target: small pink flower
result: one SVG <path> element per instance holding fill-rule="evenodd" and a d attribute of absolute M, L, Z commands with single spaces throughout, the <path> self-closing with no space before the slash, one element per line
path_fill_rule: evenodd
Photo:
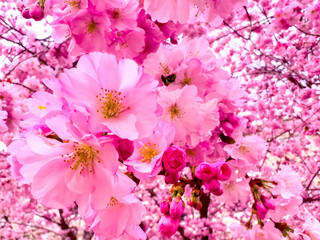
<path fill-rule="evenodd" d="M 162 163 L 161 159 L 164 152 L 169 146 L 172 142 L 174 135 L 174 128 L 172 124 L 164 122 L 160 122 L 153 134 L 146 138 L 141 139 L 134 142 L 134 151 L 132 155 L 123 163 L 128 166 L 128 170 L 133 172 L 135 176 L 140 179 L 144 179 L 148 177 L 156 176 L 160 172 L 162 167 Z"/>
<path fill-rule="evenodd" d="M 135 240 L 146 239 L 146 237 L 139 226 L 146 211 L 145 206 L 139 201 L 140 200 L 129 193 L 132 191 L 131 185 L 135 185 L 132 181 L 122 174 L 118 173 L 119 179 L 118 185 L 117 185 L 112 189 L 110 189 L 109 196 L 112 196 L 104 203 L 104 207 L 100 210 L 95 211 L 90 207 L 86 209 L 83 213 L 81 208 L 80 214 L 84 217 L 84 220 L 89 224 L 91 229 L 98 235 L 101 235 L 108 239 L 117 238 L 124 234 L 128 234 L 132 237 L 123 239 L 133 239 Z M 82 205 L 86 204 L 84 201 Z"/>
<path fill-rule="evenodd" d="M 179 147 L 175 145 L 174 145 L 170 147 L 163 153 L 162 160 L 164 164 L 165 169 L 169 172 L 178 172 L 183 170 L 186 165 L 186 160 L 185 162 L 186 156 L 186 154 L 184 150 Z"/>
<path fill-rule="evenodd" d="M 107 48 L 106 35 L 105 37 L 106 32 L 109 28 L 110 24 L 109 17 L 108 19 L 104 13 L 99 13 L 82 9 L 72 19 L 69 24 L 70 29 L 72 37 L 74 38 L 75 42 L 85 53 L 95 51 L 103 51 Z"/>

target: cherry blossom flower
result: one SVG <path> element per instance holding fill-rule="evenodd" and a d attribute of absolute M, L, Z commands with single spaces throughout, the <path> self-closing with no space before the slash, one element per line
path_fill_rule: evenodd
<path fill-rule="evenodd" d="M 106 54 L 95 53 L 81 57 L 78 63 L 77 68 L 67 71 L 60 77 L 59 82 L 62 86 L 63 96 L 77 108 L 84 107 L 89 114 L 89 120 L 90 130 L 94 132 L 111 132 L 122 138 L 133 140 L 147 136 L 151 133 L 157 124 L 156 113 L 157 108 L 156 97 L 154 89 L 158 84 L 151 77 L 143 73 L 142 69 L 138 67 L 136 63 L 131 60 L 121 60 L 118 62 L 114 56 Z M 73 89 L 77 89 L 76 93 Z M 86 99 L 85 103 L 82 99 Z"/>

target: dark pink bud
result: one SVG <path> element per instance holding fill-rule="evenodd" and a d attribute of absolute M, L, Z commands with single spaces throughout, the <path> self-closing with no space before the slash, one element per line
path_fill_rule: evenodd
<path fill-rule="evenodd" d="M 172 172 L 167 172 L 165 176 L 165 182 L 168 184 L 173 184 L 177 183 L 180 178 L 180 174 L 179 172 L 175 172 L 171 173 Z"/>
<path fill-rule="evenodd" d="M 169 201 L 165 201 L 161 203 L 160 206 L 160 210 L 162 214 L 167 214 L 169 211 L 170 206 Z"/>
<path fill-rule="evenodd" d="M 170 205 L 170 211 L 169 209 L 170 215 L 170 217 L 174 219 L 179 218 L 180 218 L 184 211 L 184 205 L 182 200 L 180 196 L 176 197 L 172 200 L 172 201 Z"/>
<path fill-rule="evenodd" d="M 22 16 L 26 19 L 30 19 L 31 18 L 30 14 L 30 10 L 26 8 L 22 11 Z"/>
<path fill-rule="evenodd" d="M 218 170 L 216 177 L 219 180 L 223 181 L 228 180 L 231 176 L 232 172 L 231 169 L 227 163 L 225 162 L 219 161 L 221 162 L 216 162 L 211 165 L 213 167 L 217 168 Z"/>
<path fill-rule="evenodd" d="M 275 204 L 268 198 L 262 195 L 261 198 L 261 200 L 264 206 L 268 209 L 275 210 Z"/>
<path fill-rule="evenodd" d="M 118 145 L 117 150 L 119 154 L 119 159 L 123 161 L 128 159 L 132 154 L 134 150 L 134 146 L 133 142 L 127 139 L 120 139 L 118 143 Z"/>
<path fill-rule="evenodd" d="M 159 222 L 159 231 L 162 235 L 166 237 L 170 237 L 174 234 L 175 234 L 178 229 L 180 221 L 179 218 L 175 219 L 173 219 L 169 216 L 167 215 L 163 215 Z"/>
<path fill-rule="evenodd" d="M 44 18 L 44 14 L 42 8 L 36 4 L 35 4 L 31 6 L 30 9 L 30 17 L 34 19 L 35 21 L 39 21 L 43 19 Z"/>
<path fill-rule="evenodd" d="M 173 44 L 178 44 L 178 37 L 176 35 L 172 35 L 170 39 L 170 42 Z"/>
<path fill-rule="evenodd" d="M 239 118 L 232 114 L 232 116 L 231 114 L 228 118 L 228 122 L 230 122 L 234 127 L 238 127 L 239 125 Z"/>
<path fill-rule="evenodd" d="M 255 203 L 255 206 L 257 210 L 257 214 L 259 218 L 263 220 L 266 217 L 268 210 L 262 203 Z"/>
<path fill-rule="evenodd" d="M 207 181 L 214 177 L 218 172 L 218 170 L 217 168 L 213 168 L 210 164 L 206 163 L 200 163 L 195 170 L 195 174 L 198 179 L 205 181 Z"/>
<path fill-rule="evenodd" d="M 214 194 L 216 196 L 221 196 L 223 193 L 223 189 L 221 185 L 220 186 L 220 187 L 211 193 Z"/>
<path fill-rule="evenodd" d="M 185 151 L 181 148 L 177 146 L 173 145 L 174 146 L 169 147 L 164 153 L 162 157 L 165 169 L 169 172 L 178 172 L 182 170 L 183 170 L 186 165 L 185 158 L 186 160 L 186 155 Z"/>
<path fill-rule="evenodd" d="M 234 129 L 233 125 L 229 122 L 222 122 L 221 125 L 223 129 L 224 129 L 227 134 L 231 134 L 234 130 Z"/>
<path fill-rule="evenodd" d="M 205 188 L 210 192 L 214 194 L 215 192 L 219 190 L 221 185 L 220 184 L 216 179 L 213 178 L 208 181 L 205 181 L 204 184 Z"/>

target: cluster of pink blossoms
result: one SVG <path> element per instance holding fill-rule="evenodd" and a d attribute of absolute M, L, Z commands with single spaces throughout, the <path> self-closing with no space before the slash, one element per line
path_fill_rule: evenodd
<path fill-rule="evenodd" d="M 51 0 L 42 1 L 28 0 L 24 0 L 24 6 L 23 15 L 27 18 L 33 17 L 33 10 L 36 6 L 40 11 L 42 18 L 49 15 L 54 19 L 49 23 L 53 28 L 52 36 L 57 43 L 61 43 L 71 39 L 68 50 L 72 56 L 78 56 L 85 53 L 96 51 L 112 53 L 119 58 L 133 58 L 140 62 L 144 59 L 147 54 L 156 50 L 161 42 L 165 41 L 167 38 L 171 38 L 173 42 L 177 42 L 177 37 L 180 31 L 180 24 L 175 24 L 171 21 L 164 23 L 154 22 L 149 14 L 146 14 L 142 4 L 137 0 L 120 0 L 112 1 L 86 0 L 73 0 L 69 1 Z"/>
<path fill-rule="evenodd" d="M 245 1 L 176 1 L 172 2 L 152 1 L 139 2 L 134 0 L 109 2 L 96 0 L 80 1 L 47 0 L 43 1 L 25 1 L 24 17 L 37 20 L 47 15 L 53 16 L 53 36 L 58 43 L 70 39 L 68 51 L 74 56 L 82 55 L 74 68 L 65 70 L 56 78 L 44 81 L 49 91 L 38 91 L 27 101 L 28 111 L 20 124 L 23 129 L 22 134 L 8 147 L 13 175 L 23 183 L 31 184 L 32 195 L 40 202 L 51 208 L 66 208 L 76 203 L 80 214 L 98 239 L 146 239 L 141 223 L 146 210 L 140 199 L 133 195 L 139 181 L 163 174 L 166 184 L 173 184 L 169 196 L 159 205 L 162 216 L 159 222 L 159 231 L 163 236 L 170 237 L 178 231 L 187 204 L 193 209 L 201 211 L 206 198 L 212 197 L 219 201 L 239 202 L 251 208 L 251 216 L 247 224 L 246 239 L 255 239 L 260 235 L 274 239 L 291 234 L 292 230 L 282 218 L 297 212 L 297 206 L 302 202 L 300 187 L 299 179 L 291 168 L 285 168 L 278 174 L 267 168 L 260 176 L 259 165 L 266 153 L 266 145 L 262 138 L 254 135 L 244 136 L 247 120 L 236 114 L 243 106 L 243 95 L 238 82 L 230 78 L 228 71 L 222 70 L 223 62 L 214 57 L 206 38 L 178 40 L 181 24 L 202 21 L 216 23 L 229 16 L 232 10 L 242 5 Z M 289 8 L 282 11 L 299 13 L 299 8 Z M 0 120 L 7 119 L 6 112 L 0 111 Z M 236 233 L 242 233 L 242 227 L 235 226 Z M 296 15 L 293 20 L 289 17 L 285 23 L 298 20 Z M 254 225 L 253 215 L 259 224 Z"/>
<path fill-rule="evenodd" d="M 132 179 L 143 179 L 163 174 L 167 183 L 173 185 L 171 191 L 172 195 L 161 211 L 164 215 L 160 221 L 159 230 L 165 236 L 171 236 L 177 231 L 180 218 L 184 210 L 183 193 L 187 185 L 193 186 L 191 194 L 188 199 L 188 204 L 197 210 L 201 210 L 201 197 L 207 191 L 217 196 L 221 196 L 225 189 L 219 181 L 228 181 L 232 174 L 244 180 L 248 169 L 254 169 L 265 150 L 264 142 L 256 136 L 241 136 L 247 122 L 234 114 L 241 104 L 241 92 L 225 71 L 220 69 L 220 63 L 208 49 L 206 40 L 193 40 L 180 43 L 176 48 L 164 45 L 160 47 L 157 53 L 149 55 L 144 64 L 144 68 L 140 67 L 132 60 L 126 59 L 118 61 L 114 55 L 99 53 L 93 53 L 81 57 L 76 68 L 65 70 L 58 79 L 46 80 L 46 85 L 52 92 L 37 92 L 28 101 L 28 110 L 21 125 L 24 129 L 22 135 L 9 145 L 10 159 L 14 175 L 23 183 L 31 183 L 31 191 L 34 197 L 46 206 L 60 208 L 71 206 L 75 201 L 79 209 L 79 213 L 94 232 L 102 239 L 108 239 L 120 237 L 134 239 L 145 239 L 146 237 L 139 225 L 145 211 L 143 204 L 133 194 L 136 184 Z M 185 171 L 186 166 L 192 171 Z"/>

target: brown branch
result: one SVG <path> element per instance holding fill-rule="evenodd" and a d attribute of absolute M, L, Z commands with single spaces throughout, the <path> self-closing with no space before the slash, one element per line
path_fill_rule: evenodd
<path fill-rule="evenodd" d="M 320 171 L 320 167 L 315 174 L 313 176 L 309 182 L 307 186 L 306 190 L 309 190 L 310 186 L 311 188 L 312 183 L 315 178 L 319 173 Z"/>
<path fill-rule="evenodd" d="M 66 234 L 68 235 L 66 236 L 70 238 L 70 240 L 77 240 L 77 236 L 76 235 L 69 226 L 66 222 L 63 216 L 63 209 L 59 209 L 60 219 L 60 224 L 59 224 L 62 230 L 69 230 L 68 234 Z"/>

